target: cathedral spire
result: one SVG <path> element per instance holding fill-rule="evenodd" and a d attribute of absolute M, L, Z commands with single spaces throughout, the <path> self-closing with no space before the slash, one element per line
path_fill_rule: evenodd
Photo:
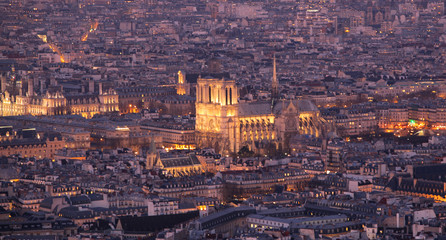
<path fill-rule="evenodd" d="M 156 147 L 155 138 L 153 135 L 151 141 L 149 152 L 149 153 L 156 154 Z"/>
<path fill-rule="evenodd" d="M 278 93 L 278 85 L 276 69 L 276 57 L 274 53 L 273 64 L 273 70 L 272 87 L 272 99 L 277 99 L 279 94 Z"/>

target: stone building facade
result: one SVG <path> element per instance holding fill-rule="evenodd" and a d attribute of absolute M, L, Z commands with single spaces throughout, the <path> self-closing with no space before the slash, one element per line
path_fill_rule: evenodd
<path fill-rule="evenodd" d="M 103 92 L 101 85 L 98 93 L 86 93 L 75 95 L 67 95 L 58 90 L 48 90 L 44 95 L 36 95 L 33 92 L 31 87 L 26 95 L 20 94 L 14 95 L 9 93 L 7 90 L 3 92 L 0 97 L 0 116 L 40 115 L 55 115 L 76 114 L 87 118 L 91 118 L 96 114 L 110 112 L 119 111 L 119 98 L 117 93 L 113 89 L 109 89 Z"/>
<path fill-rule="evenodd" d="M 197 81 L 196 114 L 196 142 L 198 148 L 205 148 L 210 147 L 214 148 L 217 152 L 227 154 L 233 152 L 238 152 L 243 146 L 247 146 L 252 150 L 265 148 L 271 146 L 287 148 L 289 139 L 296 134 L 311 134 L 319 137 L 324 127 L 323 120 L 318 109 L 311 101 L 303 99 L 299 100 L 282 100 L 258 102 L 249 102 L 239 103 L 237 86 L 234 80 L 209 76 L 204 77 L 199 77 Z"/>

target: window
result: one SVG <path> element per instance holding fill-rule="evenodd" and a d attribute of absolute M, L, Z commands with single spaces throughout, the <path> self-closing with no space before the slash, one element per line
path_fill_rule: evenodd
<path fill-rule="evenodd" d="M 209 89 L 209 97 L 208 95 L 209 99 L 210 104 L 212 101 L 212 90 L 210 85 L 208 91 Z"/>

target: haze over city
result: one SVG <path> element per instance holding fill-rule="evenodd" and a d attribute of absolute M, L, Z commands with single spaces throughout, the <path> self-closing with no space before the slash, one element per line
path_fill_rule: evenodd
<path fill-rule="evenodd" d="M 446 239 L 446 21 L 445 0 L 76 0 L 0 0 L 0 240 L 34 240 L 139 239 L 174 240 L 185 239 L 283 240 L 356 239 Z"/>

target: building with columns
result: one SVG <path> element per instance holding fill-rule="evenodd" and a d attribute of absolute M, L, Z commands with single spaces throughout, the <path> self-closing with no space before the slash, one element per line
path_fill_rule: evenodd
<path fill-rule="evenodd" d="M 28 79 L 28 90 L 26 94 L 22 94 L 22 90 L 18 91 L 14 88 L 6 89 L 6 82 L 2 79 L 1 84 L 3 90 L 0 97 L 0 116 L 40 115 L 56 115 L 75 114 L 80 115 L 86 118 L 90 118 L 99 113 L 119 111 L 119 97 L 115 90 L 111 89 L 104 91 L 102 89 L 102 84 L 99 82 L 99 92 L 84 93 L 73 95 L 69 95 L 63 92 L 61 88 L 56 87 L 48 89 L 44 94 L 39 95 L 35 93 L 32 79 Z"/>

